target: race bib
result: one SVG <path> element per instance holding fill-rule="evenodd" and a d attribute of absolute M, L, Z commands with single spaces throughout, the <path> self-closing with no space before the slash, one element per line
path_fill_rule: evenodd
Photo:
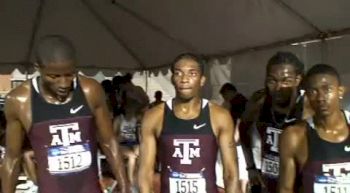
<path fill-rule="evenodd" d="M 336 177 L 322 176 L 317 176 L 313 186 L 314 190 L 314 193 L 350 193 L 350 185 L 349 181 L 345 182 L 337 179 Z"/>
<path fill-rule="evenodd" d="M 206 181 L 203 177 L 201 173 L 189 173 L 171 172 L 169 180 L 170 189 L 170 193 L 206 193 Z"/>
<path fill-rule="evenodd" d="M 123 132 L 122 137 L 125 141 L 136 141 L 136 135 L 135 134 L 124 133 Z"/>
<path fill-rule="evenodd" d="M 56 147 L 52 147 L 48 149 L 48 171 L 52 174 L 65 174 L 82 171 L 90 167 L 92 161 L 92 157 L 89 144 L 78 144 L 80 145 L 64 146 Z"/>
<path fill-rule="evenodd" d="M 278 177 L 279 173 L 279 162 L 277 162 L 277 161 L 265 158 L 263 158 L 262 163 L 262 173 L 265 174 L 266 174 L 273 177 Z"/>

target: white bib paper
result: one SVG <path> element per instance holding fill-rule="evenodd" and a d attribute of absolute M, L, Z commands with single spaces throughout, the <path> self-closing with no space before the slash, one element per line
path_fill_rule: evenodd
<path fill-rule="evenodd" d="M 49 148 L 48 153 L 48 171 L 52 174 L 65 174 L 82 171 L 90 167 L 92 160 L 92 156 L 90 150 L 90 148 L 88 144 L 81 144 L 79 145 L 67 146 L 53 147 Z"/>
<path fill-rule="evenodd" d="M 171 176 L 169 179 L 170 193 L 206 193 L 206 181 L 202 176 L 200 173 L 184 173 L 172 172 Z"/>
<path fill-rule="evenodd" d="M 316 176 L 313 188 L 314 188 L 314 193 L 350 193 L 350 187 L 349 178 L 336 177 L 332 176 Z"/>
<path fill-rule="evenodd" d="M 270 175 L 276 177 L 279 175 L 279 162 L 269 159 L 265 158 L 263 158 L 262 163 L 262 173 L 265 174 Z"/>

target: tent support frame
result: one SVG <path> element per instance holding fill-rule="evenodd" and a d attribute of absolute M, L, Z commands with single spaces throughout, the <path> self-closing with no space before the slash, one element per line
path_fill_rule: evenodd
<path fill-rule="evenodd" d="M 140 58 L 127 44 L 108 24 L 108 23 L 93 7 L 87 0 L 81 0 L 81 1 L 85 6 L 87 9 L 95 18 L 107 31 L 107 32 L 111 34 L 114 39 L 128 52 L 139 65 L 142 68 L 140 69 L 145 69 L 145 66 Z"/>

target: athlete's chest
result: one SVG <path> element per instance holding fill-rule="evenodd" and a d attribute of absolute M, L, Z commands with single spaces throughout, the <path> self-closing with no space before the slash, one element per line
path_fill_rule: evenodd
<path fill-rule="evenodd" d="M 193 134 L 179 134 L 175 135 L 162 135 L 159 141 L 159 148 L 161 153 L 165 159 L 173 163 L 183 165 L 190 165 L 194 162 L 199 161 L 196 159 L 207 159 L 215 155 L 218 147 L 217 142 L 215 136 L 208 134 L 195 135 Z"/>

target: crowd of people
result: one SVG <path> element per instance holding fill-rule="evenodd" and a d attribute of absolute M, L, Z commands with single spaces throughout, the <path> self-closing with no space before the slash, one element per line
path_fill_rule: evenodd
<path fill-rule="evenodd" d="M 335 68 L 326 64 L 316 64 L 304 74 L 304 64 L 297 56 L 290 52 L 278 52 L 267 61 L 264 88 L 259 89 L 248 98 L 242 95 L 232 83 L 224 83 L 219 92 L 223 99 L 223 104 L 217 104 L 201 97 L 202 88 L 206 81 L 204 70 L 206 62 L 202 57 L 191 53 L 181 54 L 171 63 L 172 81 L 176 95 L 168 101 L 162 101 L 162 91 L 156 91 L 152 103 L 142 88 L 133 84 L 131 74 L 116 76 L 111 80 L 104 80 L 100 85 L 96 80 L 77 74 L 76 65 L 78 61 L 76 51 L 70 40 L 60 35 L 51 35 L 41 38 L 35 52 L 35 66 L 41 75 L 30 79 L 7 94 L 4 112 L 1 116 L 0 134 L 1 156 L 1 187 L 3 193 L 15 193 L 19 173 L 25 173 L 38 188 L 38 193 L 97 193 L 106 192 L 135 193 L 268 193 L 350 193 L 350 136 L 349 129 L 350 113 L 341 109 L 341 100 L 345 92 L 340 76 Z"/>

